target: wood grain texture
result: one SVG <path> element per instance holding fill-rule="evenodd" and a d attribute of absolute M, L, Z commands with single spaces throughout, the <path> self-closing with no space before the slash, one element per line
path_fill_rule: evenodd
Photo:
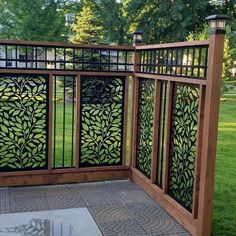
<path fill-rule="evenodd" d="M 79 158 L 80 140 L 80 123 L 81 115 L 80 117 L 81 109 L 81 105 L 80 101 L 81 97 L 80 90 L 81 92 L 81 77 L 79 73 L 76 78 L 76 113 L 75 111 L 76 117 L 75 121 L 76 123 L 75 143 L 75 152 L 74 158 L 75 164 L 75 168 L 79 168 Z"/>
<path fill-rule="evenodd" d="M 134 77 L 134 82 L 133 99 L 133 106 L 132 123 L 132 132 L 133 130 L 132 139 L 132 162 L 131 166 L 134 167 L 136 167 L 137 155 L 136 157 L 137 151 L 137 134 L 138 116 L 138 102 L 139 82 L 137 77 Z"/>
<path fill-rule="evenodd" d="M 208 46 L 209 44 L 209 40 L 203 40 L 201 41 L 187 41 L 183 42 L 169 43 L 160 44 L 148 45 L 144 45 L 136 46 L 135 49 L 138 50 L 152 49 L 167 48 L 185 47 L 204 46 Z"/>
<path fill-rule="evenodd" d="M 207 84 L 207 80 L 202 79 L 190 78 L 178 76 L 160 75 L 151 74 L 145 73 L 135 73 L 136 76 L 142 78 L 147 78 L 159 80 L 167 81 L 179 82 L 189 84 L 198 84 L 205 85 Z"/>
<path fill-rule="evenodd" d="M 0 40 L 0 44 L 9 45 L 35 46 L 44 46 L 59 47 L 78 48 L 89 48 L 106 49 L 129 50 L 134 50 L 134 47 L 132 46 L 125 46 L 107 45 L 100 45 L 96 44 L 92 45 L 84 44 L 74 44 L 59 42 L 53 42 L 35 41 L 17 40 L 10 40 L 6 39 L 8 40 Z"/>
<path fill-rule="evenodd" d="M 216 34 L 214 35 L 210 35 L 210 42 L 208 60 L 208 67 L 207 80 L 205 106 L 204 113 L 203 136 L 202 153 L 201 170 L 200 179 L 199 200 L 198 223 L 198 236 L 210 236 L 211 232 L 212 209 L 213 203 L 214 182 L 214 178 L 216 158 L 217 135 L 218 129 L 218 120 L 219 114 L 220 94 L 221 82 L 222 68 L 223 56 L 224 34 Z"/>
<path fill-rule="evenodd" d="M 48 154 L 47 152 L 48 158 L 48 170 L 52 171 L 52 155 L 53 143 L 52 139 L 53 135 L 52 136 L 53 128 L 53 76 L 51 73 L 49 76 L 49 86 L 48 91 L 49 89 L 48 98 L 48 132 Z"/>
<path fill-rule="evenodd" d="M 116 180 L 129 179 L 129 168 L 103 169 L 100 170 L 91 168 L 90 170 L 78 171 L 73 171 L 67 170 L 62 172 L 58 170 L 57 172 L 54 171 L 50 173 L 46 173 L 40 172 L 35 171 L 33 174 L 25 173 L 17 176 L 13 175 L 4 176 L 0 176 L 0 186 L 14 186 L 39 185 L 54 184 L 73 183 L 90 182 L 95 181 Z"/>
<path fill-rule="evenodd" d="M 161 99 L 161 82 L 156 80 L 155 83 L 155 88 L 154 107 L 153 126 L 153 131 L 152 148 L 152 152 L 151 171 L 151 182 L 154 183 L 156 182 L 157 176 L 157 171 L 158 155 L 159 141 L 160 123 L 160 117 Z"/>
<path fill-rule="evenodd" d="M 172 110 L 172 105 L 173 87 L 173 82 L 171 82 L 169 81 L 167 85 L 168 97 L 167 96 L 166 114 L 167 118 L 166 128 L 165 133 L 166 131 L 165 144 L 164 163 L 164 170 L 163 168 L 164 173 L 163 190 L 163 191 L 166 195 L 168 191 L 168 186 L 169 168 L 169 159 L 170 141 L 171 122 Z"/>
<path fill-rule="evenodd" d="M 122 148 L 122 165 L 125 166 L 126 166 L 126 158 L 127 140 L 127 128 L 128 106 L 128 97 L 129 81 L 129 77 L 125 77 L 125 81 L 124 98 L 124 107 L 123 124 L 123 132 L 122 143 L 123 141 Z"/>
<path fill-rule="evenodd" d="M 73 76 L 77 76 L 77 74 L 84 75 L 95 75 L 106 76 L 132 76 L 133 74 L 133 72 L 91 72 L 83 71 L 57 70 L 44 70 L 38 69 L 40 70 L 34 69 L 21 69 L 23 68 L 15 69 L 10 68 L 8 69 L 4 69 L 0 68 L 0 73 L 4 73 L 7 74 L 11 73 L 16 74 L 49 74 L 66 76 L 68 75 Z"/>
<path fill-rule="evenodd" d="M 198 123 L 197 128 L 198 126 L 197 133 L 197 139 L 196 150 L 195 169 L 194 177 L 193 196 L 193 205 L 192 210 L 193 208 L 193 214 L 194 218 L 197 218 L 198 214 L 199 193 L 200 181 L 201 162 L 202 152 L 203 131 L 203 129 L 204 111 L 205 99 L 205 86 L 203 86 L 201 85 L 199 89 L 200 91 L 199 96 L 198 107 Z"/>

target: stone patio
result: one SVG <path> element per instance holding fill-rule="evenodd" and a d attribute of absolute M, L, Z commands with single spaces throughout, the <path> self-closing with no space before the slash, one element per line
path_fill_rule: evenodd
<path fill-rule="evenodd" d="M 128 181 L 110 181 L 103 182 L 80 184 L 73 184 L 49 186 L 21 187 L 0 188 L 0 214 L 11 213 L 28 212 L 76 208 L 84 207 L 88 209 L 103 235 L 108 236 L 118 235 L 123 236 L 128 235 L 139 236 L 149 235 L 184 236 L 191 235 L 170 216 L 142 190 L 134 183 Z"/>

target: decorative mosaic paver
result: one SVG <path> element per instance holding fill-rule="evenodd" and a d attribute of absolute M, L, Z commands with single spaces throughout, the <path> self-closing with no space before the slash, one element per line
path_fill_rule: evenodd
<path fill-rule="evenodd" d="M 61 209 L 87 207 L 93 218 L 104 236 L 150 236 L 164 235 L 167 236 L 186 236 L 190 234 L 157 204 L 140 188 L 134 182 L 124 181 L 104 181 L 104 182 L 80 184 L 72 184 L 48 186 L 24 187 L 20 187 L 0 188 L 0 213 L 28 212 L 37 211 L 43 211 Z"/>

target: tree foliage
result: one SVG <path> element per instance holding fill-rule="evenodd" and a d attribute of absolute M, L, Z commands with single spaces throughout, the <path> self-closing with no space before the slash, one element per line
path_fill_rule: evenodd
<path fill-rule="evenodd" d="M 128 18 L 130 27 L 129 28 L 130 33 L 134 32 L 135 30 L 141 28 L 144 32 L 144 39 L 145 43 L 153 43 L 166 42 L 181 41 L 185 39 L 189 33 L 189 32 L 193 30 L 198 31 L 200 30 L 205 17 L 209 15 L 212 11 L 212 7 L 208 0 L 196 0 L 192 1 L 178 0 L 124 0 L 123 5 L 125 13 Z"/>
<path fill-rule="evenodd" d="M 60 15 L 60 9 L 64 1 L 60 0 L 39 0 L 35 1 L 29 0 L 0 0 L 0 6 L 1 10 L 0 17 L 0 38 L 11 39 L 31 40 L 44 41 L 54 41 L 63 40 L 64 22 L 64 15 Z"/>
<path fill-rule="evenodd" d="M 97 43 L 101 43 L 103 38 L 103 29 L 98 19 L 98 16 L 96 4 L 95 0 L 92 5 L 91 2 L 93 1 L 84 1 L 84 3 L 81 11 L 77 14 L 75 23 L 71 26 L 73 33 L 74 31 L 74 36 L 71 37 L 70 41 L 74 43 L 88 44 Z"/>
<path fill-rule="evenodd" d="M 221 92 L 222 94 L 228 90 L 227 82 L 235 81 L 235 77 L 232 73 L 232 69 L 235 68 L 236 52 L 235 43 L 232 42 L 236 42 L 235 36 L 233 35 L 232 28 L 229 24 L 226 28 L 226 32 L 224 44 L 224 53 L 223 64 L 222 79 L 222 83 Z M 187 38 L 189 41 L 198 40 L 204 40 L 209 38 L 209 28 L 208 24 L 205 24 L 203 29 L 200 33 L 195 33 L 191 32 Z"/>
<path fill-rule="evenodd" d="M 117 0 L 100 0 L 100 2 L 98 6 L 99 8 L 99 19 L 100 23 L 103 27 L 103 31 L 105 40 L 108 43 L 110 43 L 122 45 L 126 43 L 127 43 L 127 37 L 128 23 L 127 19 L 124 14 L 123 10 L 123 6 L 121 2 L 117 2 Z"/>

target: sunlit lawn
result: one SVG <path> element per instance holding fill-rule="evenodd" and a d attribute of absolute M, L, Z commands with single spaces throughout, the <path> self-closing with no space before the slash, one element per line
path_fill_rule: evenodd
<path fill-rule="evenodd" d="M 215 185 L 214 201 L 213 222 L 213 235 L 226 236 L 236 236 L 236 90 L 231 90 L 228 95 L 226 94 L 223 98 L 227 100 L 221 102 L 220 112 L 219 131 L 218 135 L 217 158 L 216 170 Z"/>
<path fill-rule="evenodd" d="M 74 154 L 74 150 L 72 153 L 72 141 L 73 143 L 72 134 L 72 103 L 66 103 L 65 108 L 65 124 L 63 121 L 64 112 L 63 109 L 63 103 L 61 102 L 57 102 L 56 105 L 56 112 L 57 110 L 56 117 L 56 123 L 55 154 L 55 166 L 58 167 L 63 167 L 63 163 L 64 163 L 64 167 L 69 167 L 73 165 L 73 161 L 72 157 Z M 76 131 L 74 126 L 74 130 L 73 132 L 75 138 L 75 133 Z M 63 148 L 63 138 L 64 140 L 64 151 Z M 64 153 L 64 162 L 63 159 L 63 151 Z M 63 127 L 63 122 L 65 125 L 65 127 Z M 53 146 L 54 144 L 54 139 L 53 141 Z M 63 136 L 63 132 L 64 134 L 64 139 Z"/>

